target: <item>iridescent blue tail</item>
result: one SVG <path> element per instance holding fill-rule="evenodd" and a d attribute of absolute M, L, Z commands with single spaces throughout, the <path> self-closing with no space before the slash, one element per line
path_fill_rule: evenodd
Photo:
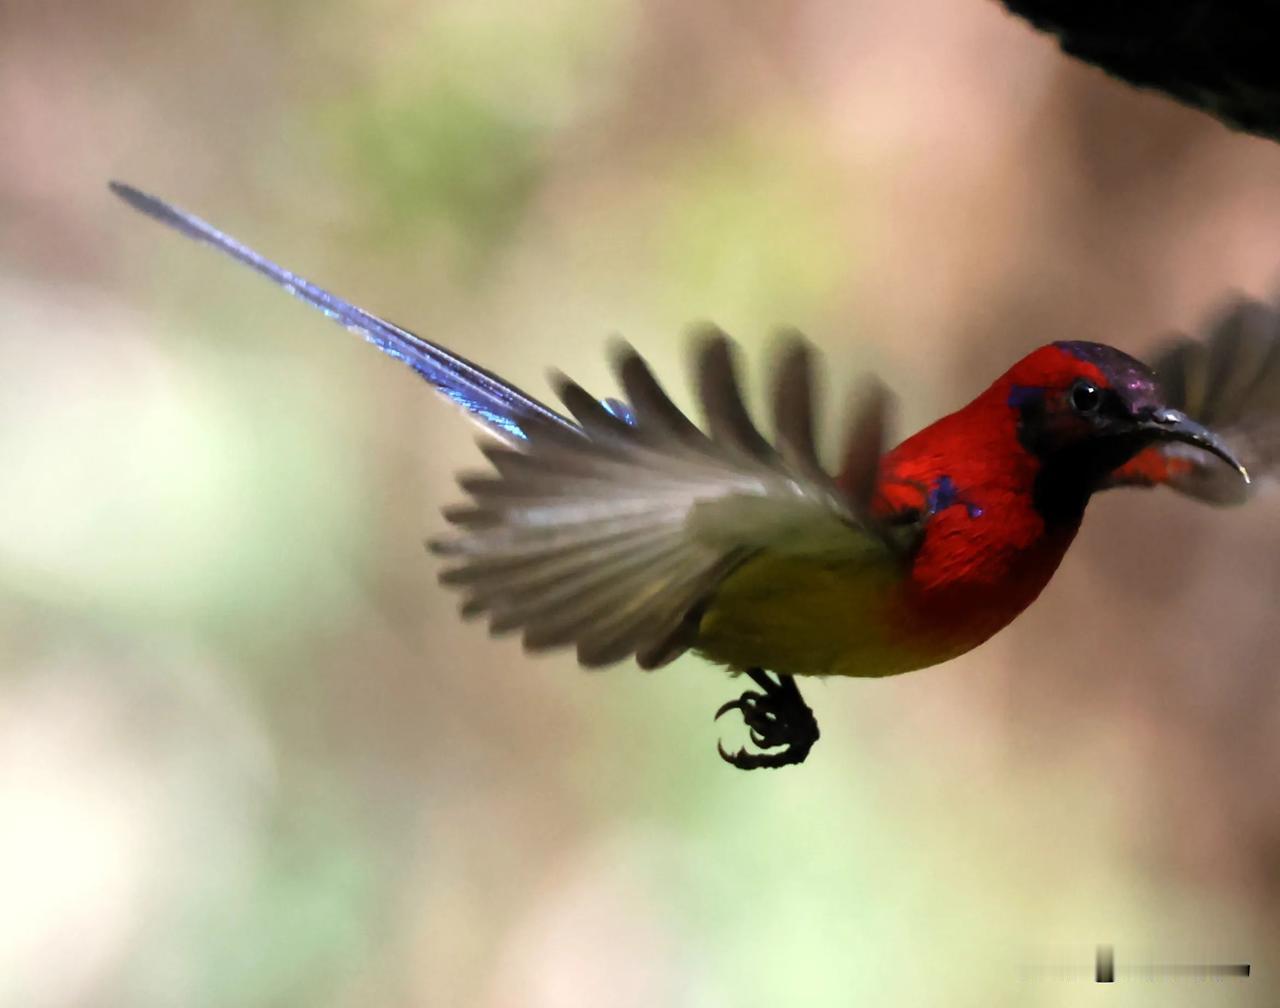
<path fill-rule="evenodd" d="M 527 440 L 536 429 L 554 428 L 580 434 L 579 427 L 511 384 L 441 346 L 382 319 L 317 286 L 274 263 L 199 218 L 128 185 L 114 181 L 109 184 L 112 191 L 132 207 L 198 241 L 202 241 L 246 265 L 363 338 L 387 354 L 405 362 L 439 391 L 500 437 Z"/>

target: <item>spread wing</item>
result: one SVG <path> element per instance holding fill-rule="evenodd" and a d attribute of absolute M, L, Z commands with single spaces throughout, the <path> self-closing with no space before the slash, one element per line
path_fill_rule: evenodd
<path fill-rule="evenodd" d="M 570 420 L 488 371 L 436 344 L 363 310 L 272 262 L 199 218 L 127 185 L 112 183 L 112 190 L 132 207 L 246 265 L 410 367 L 479 423 L 489 435 L 483 447 L 494 472 L 460 481 L 471 502 L 445 512 L 458 533 L 431 545 L 452 562 L 441 580 L 464 591 L 463 613 L 488 615 L 493 631 L 520 630 L 529 649 L 575 645 L 581 662 L 595 667 L 635 655 L 645 668 L 668 662 L 693 643 L 701 607 L 716 586 L 740 561 L 763 548 L 843 555 L 901 550 L 900 540 L 874 523 L 869 514 L 886 431 L 888 397 L 877 385 L 860 399 L 838 484 L 822 469 L 815 445 L 810 350 L 793 336 L 778 357 L 773 394 L 774 442 L 758 431 L 743 402 L 729 339 L 718 332 L 701 339 L 696 356 L 697 384 L 705 432 L 675 408 L 640 356 L 622 347 L 615 360 L 626 400 L 599 402 L 567 378 L 557 384 Z"/>
<path fill-rule="evenodd" d="M 1205 502 L 1221 505 L 1242 503 L 1280 468 L 1280 307 L 1236 295 L 1206 325 L 1201 339 L 1178 337 L 1170 341 L 1152 362 L 1168 406 L 1181 410 L 1222 437 L 1249 471 L 1253 482 L 1245 484 L 1235 471 L 1213 456 L 1188 445 L 1171 443 L 1149 448 L 1112 475 L 1111 485 L 1166 485 Z"/>
<path fill-rule="evenodd" d="M 820 465 L 814 442 L 810 351 L 803 341 L 793 338 L 779 355 L 773 399 L 776 439 L 770 444 L 754 425 L 743 402 L 728 338 L 718 333 L 702 337 L 696 351 L 697 392 L 706 421 L 705 433 L 674 406 L 636 351 L 622 346 L 614 361 L 628 406 L 626 420 L 567 379 L 559 381 L 559 396 L 580 425 L 580 437 L 546 429 L 522 443 L 484 447 L 496 473 L 460 481 L 472 499 L 469 506 L 445 512 L 461 532 L 432 546 L 455 563 L 441 579 L 465 591 L 464 613 L 488 615 L 493 632 L 521 629 L 529 650 L 575 644 L 581 664 L 599 667 L 635 655 L 642 666 L 656 668 L 693 644 L 703 603 L 727 574 L 745 558 L 762 549 L 815 549 L 838 554 L 891 548 L 868 515 L 882 448 L 886 396 L 867 394 L 839 487 Z"/>

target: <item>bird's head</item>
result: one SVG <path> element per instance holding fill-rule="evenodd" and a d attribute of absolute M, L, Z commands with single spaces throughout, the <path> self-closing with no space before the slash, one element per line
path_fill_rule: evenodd
<path fill-rule="evenodd" d="M 1155 376 L 1145 364 L 1122 352 L 1102 344 L 1072 341 L 1049 344 L 1021 359 L 997 384 L 1008 408 L 1013 410 L 1018 439 L 1024 448 L 1039 460 L 1046 494 L 1059 496 L 1064 508 L 1082 507 L 1089 494 L 1113 471 L 1147 447 L 1162 442 L 1181 442 L 1218 457 L 1248 479 L 1245 469 L 1217 434 L 1165 404 Z"/>

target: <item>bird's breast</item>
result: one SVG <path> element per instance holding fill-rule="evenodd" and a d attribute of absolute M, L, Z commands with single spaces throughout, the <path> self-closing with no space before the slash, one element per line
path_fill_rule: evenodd
<path fill-rule="evenodd" d="M 733 573 L 723 584 L 702 619 L 698 650 L 709 658 L 736 668 L 761 667 L 786 674 L 882 677 L 931 666 L 972 650 L 1005 626 L 1033 601 L 1049 580 L 1074 536 L 1075 528 L 1046 528 L 1036 515 L 1024 515 L 1013 504 L 989 496 L 981 506 L 958 499 L 941 507 L 926 520 L 918 546 L 905 564 L 882 551 L 832 555 L 762 551 Z"/>
<path fill-rule="evenodd" d="M 1046 586 L 1078 531 L 1078 523 L 1047 524 L 1023 491 L 1011 488 L 972 489 L 967 500 L 958 500 L 926 517 L 921 537 L 887 611 L 892 628 L 891 636 L 905 649 L 916 650 L 921 667 L 954 658 L 983 643 L 1028 607 Z"/>
<path fill-rule="evenodd" d="M 979 646 L 1030 605 L 1049 581 L 1078 530 L 1078 521 L 1050 523 L 1036 508 L 1032 491 L 1037 467 L 1024 455 L 991 449 L 920 451 L 909 441 L 886 458 L 875 505 L 882 519 L 916 525 L 920 531 L 906 558 L 882 548 L 865 553 L 763 550 L 731 574 L 717 591 L 700 624 L 698 650 L 714 660 L 740 669 L 757 666 L 792 675 L 888 676 L 941 663 Z"/>

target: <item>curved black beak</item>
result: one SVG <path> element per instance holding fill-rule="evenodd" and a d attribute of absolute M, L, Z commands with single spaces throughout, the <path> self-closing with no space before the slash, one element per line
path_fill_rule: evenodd
<path fill-rule="evenodd" d="M 1188 444 L 1212 454 L 1224 461 L 1237 471 L 1245 484 L 1250 484 L 1250 477 L 1245 467 L 1235 456 L 1218 435 L 1202 425 L 1194 421 L 1181 411 L 1170 408 L 1157 408 L 1139 419 L 1140 428 L 1150 432 L 1160 439 L 1178 441 Z"/>

